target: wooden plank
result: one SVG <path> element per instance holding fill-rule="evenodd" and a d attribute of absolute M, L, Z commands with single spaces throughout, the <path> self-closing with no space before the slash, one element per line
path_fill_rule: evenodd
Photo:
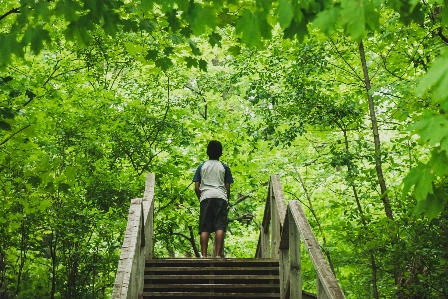
<path fill-rule="evenodd" d="M 242 280 L 246 279 L 255 280 L 274 280 L 278 279 L 278 275 L 256 275 L 258 274 L 252 275 L 182 275 L 174 274 L 172 275 L 144 275 L 144 279 L 158 280 L 169 279 L 173 281 L 182 280 L 206 279 L 225 280 Z"/>
<path fill-rule="evenodd" d="M 290 209 L 288 209 L 289 235 L 289 250 L 290 284 L 290 298 L 298 299 L 302 299 L 302 288 L 301 265 L 301 251 L 300 234 L 298 229 L 295 223 Z"/>
<path fill-rule="evenodd" d="M 280 284 L 265 284 L 267 283 L 261 284 L 218 284 L 220 283 L 205 284 L 199 283 L 201 284 L 156 284 L 158 285 L 152 284 L 145 284 L 145 289 L 178 289 L 187 288 L 191 289 L 200 288 L 207 288 L 211 287 L 217 289 L 227 289 L 232 288 L 249 289 L 253 288 L 262 289 L 278 289 Z"/>
<path fill-rule="evenodd" d="M 260 242 L 261 256 L 258 257 L 263 258 L 270 258 L 270 234 L 269 225 L 267 231 L 263 229 L 261 229 L 260 236 Z"/>
<path fill-rule="evenodd" d="M 198 272 L 221 271 L 256 271 L 260 272 L 273 271 L 277 271 L 280 269 L 277 267 L 221 267 L 217 266 L 207 267 L 192 267 L 194 266 L 181 267 L 165 266 L 167 267 L 163 267 L 145 268 L 148 270 L 158 272 L 173 272 L 177 271 L 192 272 Z"/>
<path fill-rule="evenodd" d="M 328 298 L 335 299 L 345 299 L 345 296 L 342 291 L 325 258 L 313 233 L 311 227 L 301 206 L 299 201 L 289 201 L 289 208 L 296 224 L 299 230 L 300 234 L 304 241 L 305 246 L 311 258 L 311 260 L 317 273 L 319 281 L 321 282 L 322 289 L 328 296 Z M 290 224 L 290 229 L 292 225 Z"/>
<path fill-rule="evenodd" d="M 145 247 L 145 255 L 146 259 L 150 259 L 153 257 L 154 237 L 154 195 L 155 175 L 152 173 L 148 173 L 146 176 L 145 189 L 142 202 L 143 209 L 144 225 L 144 233 L 145 237 L 143 243 Z"/>
<path fill-rule="evenodd" d="M 279 265 L 280 274 L 279 272 L 280 286 L 280 298 L 286 298 L 287 296 L 289 285 L 290 274 L 289 267 L 289 254 L 288 249 L 280 249 L 279 260 L 280 264 Z"/>
<path fill-rule="evenodd" d="M 275 203 L 280 222 L 280 224 L 283 224 L 285 220 L 287 207 L 286 203 L 282 189 L 282 187 L 279 176 L 278 175 L 275 175 L 271 176 L 272 189 L 273 195 L 275 199 Z"/>
<path fill-rule="evenodd" d="M 240 263 L 254 264 L 267 263 L 278 263 L 278 259 L 264 258 L 259 258 L 255 259 L 251 258 L 224 258 L 220 259 L 209 257 L 211 258 L 157 258 L 145 261 L 148 264 L 173 263 L 184 264 L 192 263 L 197 264 L 208 264 L 213 263 L 216 265 L 222 264 L 227 265 L 231 263 L 235 264 Z"/>
<path fill-rule="evenodd" d="M 278 298 L 278 293 L 225 293 L 203 292 L 143 292 L 143 297 L 147 297 L 151 298 L 156 297 L 213 297 L 211 298 L 217 297 L 240 298 L 261 298 L 259 297 L 268 298 Z"/>
<path fill-rule="evenodd" d="M 319 276 L 316 277 L 317 281 L 317 298 L 322 299 L 331 299 L 327 293 L 323 285 Z"/>

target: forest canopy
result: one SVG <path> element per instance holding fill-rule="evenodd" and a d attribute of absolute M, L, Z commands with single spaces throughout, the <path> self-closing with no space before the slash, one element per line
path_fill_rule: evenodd
<path fill-rule="evenodd" d="M 225 248 L 226 257 L 254 257 L 270 174 L 280 175 L 287 200 L 301 200 L 321 246 L 348 298 L 448 298 L 448 180 L 448 8 L 447 1 L 361 1 L 219 0 L 215 1 L 175 0 L 112 1 L 108 0 L 0 0 L 0 291 L 0 298 L 110 298 L 131 198 L 142 197 L 145 173 L 155 172 L 155 255 L 161 257 L 197 256 L 197 231 L 198 205 L 191 180 L 198 164 L 207 159 L 205 151 L 208 140 L 218 139 L 225 145 L 222 160 L 231 167 L 234 179 Z M 304 260 L 304 290 L 315 288 L 314 275 L 309 261 Z"/>

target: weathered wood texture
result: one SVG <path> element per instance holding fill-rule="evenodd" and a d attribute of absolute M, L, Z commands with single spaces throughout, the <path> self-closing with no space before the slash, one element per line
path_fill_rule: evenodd
<path fill-rule="evenodd" d="M 255 257 L 258 258 L 271 258 L 279 260 L 280 292 L 280 298 L 292 298 L 297 299 L 309 298 L 310 294 L 305 295 L 302 291 L 301 264 L 301 241 L 303 240 L 307 253 L 309 254 L 317 274 L 317 289 L 316 291 L 318 299 L 344 299 L 345 297 L 321 250 L 299 201 L 289 201 L 289 206 L 286 205 L 279 176 L 271 176 L 270 181 L 263 220 L 260 232 L 259 240 Z"/>
<path fill-rule="evenodd" d="M 112 297 L 114 299 L 136 299 L 142 296 L 144 280 L 145 258 L 152 258 L 153 242 L 153 208 L 154 186 L 154 174 L 147 174 L 145 191 L 143 199 L 139 198 L 131 200 L 128 216 L 127 224 L 115 281 Z"/>
<path fill-rule="evenodd" d="M 282 228 L 286 215 L 286 203 L 284 197 L 280 180 L 278 176 L 271 176 L 268 191 L 262 225 L 260 231 L 260 236 L 255 257 L 258 258 L 273 258 L 278 259 L 280 254 L 279 249 Z"/>
<path fill-rule="evenodd" d="M 297 227 L 305 245 L 305 247 L 310 257 L 317 274 L 317 284 L 318 288 L 317 293 L 318 299 L 343 299 L 345 297 L 330 267 L 321 250 L 316 238 L 313 233 L 311 227 L 301 206 L 299 201 L 289 201 L 289 206 L 288 208 L 294 220 L 294 224 L 290 223 L 290 227 L 293 225 Z"/>

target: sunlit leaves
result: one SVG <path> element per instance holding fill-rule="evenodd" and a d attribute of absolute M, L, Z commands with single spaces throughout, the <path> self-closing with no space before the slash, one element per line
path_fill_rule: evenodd
<path fill-rule="evenodd" d="M 206 28 L 214 29 L 217 24 L 217 19 L 215 11 L 212 7 L 205 6 L 195 3 L 189 7 L 190 8 L 184 17 L 189 23 L 192 29 L 194 35 L 200 35 L 206 32 Z"/>
<path fill-rule="evenodd" d="M 418 121 L 412 126 L 411 125 L 411 130 L 415 130 L 420 136 L 423 143 L 428 142 L 429 145 L 434 146 L 438 144 L 443 141 L 443 139 L 447 137 L 448 123 L 448 119 L 444 114 L 434 115 L 428 111 L 422 115 L 422 119 Z"/>
<path fill-rule="evenodd" d="M 338 7 L 334 7 L 323 11 L 319 13 L 313 23 L 314 28 L 319 28 L 323 32 L 328 35 L 333 32 L 336 28 L 337 20 L 338 22 L 340 12 L 340 8 Z"/>
<path fill-rule="evenodd" d="M 271 38 L 271 33 L 272 27 L 265 18 L 265 14 L 261 11 L 252 12 L 248 10 L 244 10 L 241 17 L 237 20 L 235 28 L 236 34 L 240 35 L 243 42 L 249 47 L 260 46 L 262 45 L 262 38 Z"/>
<path fill-rule="evenodd" d="M 48 45 L 51 41 L 51 38 L 49 33 L 43 26 L 39 25 L 35 27 L 31 26 L 28 27 L 24 35 L 22 42 L 25 45 L 30 44 L 31 46 L 31 50 L 36 54 L 40 53 L 40 52 L 44 47 L 44 41 L 48 43 Z"/>
<path fill-rule="evenodd" d="M 221 46 L 221 42 L 222 38 L 221 35 L 218 34 L 214 32 L 207 37 L 209 37 L 208 42 L 209 40 L 210 45 L 215 46 Z"/>
<path fill-rule="evenodd" d="M 439 58 L 436 59 L 426 75 L 422 78 L 416 90 L 419 95 L 421 95 L 425 92 L 433 85 L 434 90 L 433 97 L 434 101 L 442 105 L 443 108 L 448 110 L 448 93 L 446 92 L 446 88 L 448 85 L 448 50 L 444 49 L 441 54 Z"/>
<path fill-rule="evenodd" d="M 277 11 L 278 15 L 278 21 L 280 25 L 283 29 L 288 27 L 294 15 L 293 10 L 292 3 L 288 0 L 279 0 L 278 9 Z"/>
<path fill-rule="evenodd" d="M 417 206 L 417 212 L 420 213 L 424 212 L 431 219 L 439 215 L 444 207 L 444 200 L 446 197 L 446 193 L 441 187 L 436 187 L 436 191 L 434 191 L 434 185 L 440 184 L 436 180 L 448 176 L 448 168 L 446 168 L 448 161 L 447 152 L 434 149 L 431 154 L 431 159 L 426 163 L 418 163 L 418 165 L 412 168 L 408 175 L 404 179 L 403 196 L 406 196 L 413 186 L 413 194 L 419 202 Z"/>
<path fill-rule="evenodd" d="M 342 19 L 341 22 L 345 29 L 348 35 L 352 37 L 356 40 L 360 40 L 364 35 L 366 31 L 366 24 L 374 30 L 378 21 L 379 16 L 372 4 L 372 1 L 345 0 L 341 1 L 341 15 Z M 371 22 L 366 22 L 369 20 Z"/>

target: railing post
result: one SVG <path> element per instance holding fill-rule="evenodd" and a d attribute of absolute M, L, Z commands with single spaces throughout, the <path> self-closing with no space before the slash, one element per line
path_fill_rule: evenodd
<path fill-rule="evenodd" d="M 279 257 L 279 246 L 281 233 L 280 222 L 276 203 L 274 194 L 271 193 L 270 201 L 271 209 L 271 226 L 272 230 L 271 235 L 271 240 L 272 244 L 271 249 L 271 258 L 276 259 L 280 258 Z"/>
<path fill-rule="evenodd" d="M 145 255 L 146 259 L 152 259 L 153 255 L 154 241 L 154 224 L 153 226 L 154 220 L 154 191 L 155 177 L 154 173 L 148 173 L 146 176 L 145 190 L 142 203 L 143 207 L 144 225 L 145 243 Z"/>
<path fill-rule="evenodd" d="M 141 298 L 144 282 L 144 278 L 145 258 L 152 258 L 154 237 L 153 226 L 153 206 L 154 184 L 154 174 L 148 174 L 146 178 L 146 185 L 143 199 L 140 198 L 131 200 L 125 234 L 117 270 L 112 297 L 114 299 L 134 299 Z"/>
<path fill-rule="evenodd" d="M 302 299 L 302 286 L 301 263 L 301 248 L 300 233 L 297 227 L 293 217 L 290 209 L 288 207 L 289 238 L 289 261 L 290 271 L 290 298 L 298 299 Z"/>
<path fill-rule="evenodd" d="M 262 224 L 260 231 L 260 239 L 261 237 L 260 243 L 260 247 L 261 253 L 260 257 L 263 258 L 269 258 L 270 256 L 270 233 L 269 226 L 265 229 Z"/>
<path fill-rule="evenodd" d="M 280 291 L 280 299 L 289 298 L 291 297 L 288 294 L 290 293 L 290 262 L 289 251 L 290 247 L 289 240 L 289 220 L 286 216 L 282 224 L 281 239 L 279 246 L 279 257 Z"/>

